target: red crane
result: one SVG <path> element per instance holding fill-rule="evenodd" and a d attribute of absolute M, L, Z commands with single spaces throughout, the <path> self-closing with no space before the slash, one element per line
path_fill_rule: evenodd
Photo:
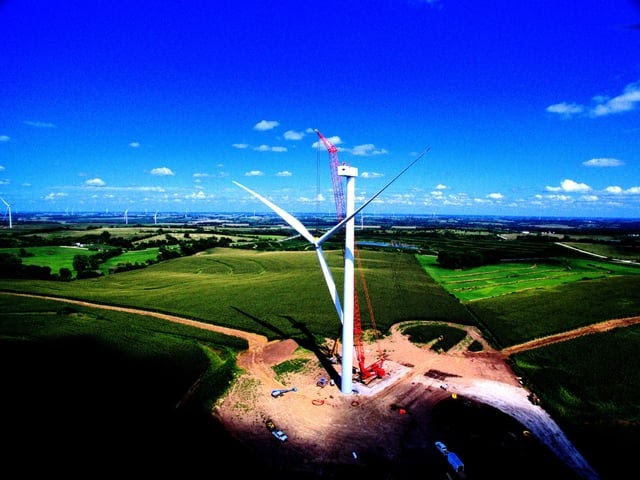
<path fill-rule="evenodd" d="M 316 133 L 327 149 L 329 154 L 332 183 L 336 207 L 338 222 L 345 218 L 346 214 L 344 191 L 342 187 L 342 182 L 340 178 L 337 174 L 337 170 L 339 165 L 338 156 L 338 149 L 323 136 L 319 130 L 315 129 Z"/>
<path fill-rule="evenodd" d="M 382 378 L 386 373 L 382 366 L 384 359 L 381 351 L 379 349 L 379 359 L 371 365 L 367 366 L 365 360 L 364 346 L 362 340 L 362 328 L 357 290 L 354 284 L 354 346 L 356 353 L 356 357 L 360 374 L 360 380 L 364 383 L 368 383 L 376 378 Z M 338 149 L 316 129 L 315 131 L 327 149 L 329 154 L 331 174 L 338 222 L 345 218 L 346 212 L 342 180 L 338 174 Z M 373 311 L 357 247 L 354 252 L 360 274 L 360 280 L 364 291 L 373 328 L 377 338 L 377 330 L 373 314 Z M 337 340 L 334 346 L 334 351 L 337 344 Z"/>

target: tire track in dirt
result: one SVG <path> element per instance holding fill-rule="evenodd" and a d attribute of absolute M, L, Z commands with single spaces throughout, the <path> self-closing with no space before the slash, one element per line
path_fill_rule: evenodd
<path fill-rule="evenodd" d="M 582 336 L 590 334 L 601 333 L 617 328 L 628 327 L 640 323 L 640 316 L 610 320 L 575 329 L 544 337 L 508 347 L 501 350 L 504 355 L 509 356 L 514 354 L 560 342 L 570 340 Z"/>

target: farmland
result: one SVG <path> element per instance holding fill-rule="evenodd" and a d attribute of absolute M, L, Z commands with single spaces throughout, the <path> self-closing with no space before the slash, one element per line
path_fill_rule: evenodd
<path fill-rule="evenodd" d="M 609 319 L 640 315 L 640 267 L 596 258 L 558 246 L 547 237 L 514 235 L 510 241 L 491 234 L 491 228 L 467 229 L 457 226 L 456 230 L 370 230 L 365 239 L 391 247 L 361 248 L 360 254 L 378 330 L 384 335 L 392 324 L 406 320 L 429 320 L 479 326 L 488 340 L 498 348 Z M 0 290 L 78 299 L 168 313 L 265 335 L 270 339 L 292 338 L 309 347 L 335 337 L 340 328 L 312 250 L 277 251 L 277 244 L 287 231 L 258 237 L 255 232 L 214 231 L 207 236 L 234 235 L 234 243 L 245 246 L 261 242 L 265 249 L 216 247 L 132 270 L 69 282 L 0 278 Z M 538 395 L 599 471 L 608 472 L 612 467 L 607 459 L 614 452 L 629 452 L 638 435 L 640 368 L 637 359 L 638 327 L 590 336 L 514 355 L 510 360 L 526 382 Z M 42 366 L 60 344 L 86 357 L 83 342 L 73 343 L 72 338 L 92 340 L 111 361 L 141 363 L 152 378 L 161 370 L 176 368 L 173 391 L 157 394 L 172 401 L 207 368 L 215 369 L 243 347 L 224 337 L 204 337 L 192 331 L 167 331 L 161 322 L 95 312 L 89 309 L 66 311 L 44 300 L 18 301 L 2 294 L 0 331 L 5 345 L 15 345 L 17 338 L 29 339 L 32 365 Z M 462 253 L 474 249 L 489 257 L 499 252 L 504 261 L 497 263 L 457 269 L 443 269 L 437 262 L 438 254 L 445 248 Z M 67 248 L 51 247 L 43 253 L 30 245 L 23 260 L 56 268 L 68 264 Z M 328 249 L 327 256 L 340 290 L 342 251 Z M 210 404 L 218 389 L 200 390 L 202 405 Z M 618 248 L 607 231 L 607 257 L 615 258 Z M 146 227 L 127 228 L 127 238 L 137 239 Z M 638 260 L 631 247 L 624 246 L 625 259 Z M 179 236 L 195 237 L 195 231 L 182 228 Z M 371 328 L 371 322 L 363 308 L 363 328 Z M 52 349 L 38 352 L 33 340 Z M 598 242 L 585 242 L 581 231 L 582 250 Z M 563 244 L 571 241 L 568 231 L 562 233 Z M 118 228 L 112 228 L 109 235 L 119 236 Z M 130 249 L 121 255 L 141 255 Z M 172 360 L 158 352 L 169 351 Z M 152 379 L 144 388 L 152 389 Z M 412 245 L 410 250 L 397 245 Z"/>

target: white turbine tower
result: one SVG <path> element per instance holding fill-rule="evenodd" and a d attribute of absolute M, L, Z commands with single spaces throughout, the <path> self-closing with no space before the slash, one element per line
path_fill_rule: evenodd
<path fill-rule="evenodd" d="M 128 224 L 128 219 L 127 212 L 128 214 L 128 210 L 127 208 L 124 212 L 124 218 L 125 224 Z"/>
<path fill-rule="evenodd" d="M 154 224 L 157 224 L 157 215 L 158 211 L 156 210 L 154 214 Z"/>
<path fill-rule="evenodd" d="M 6 205 L 9 218 L 9 227 L 11 230 L 12 226 L 12 216 L 10 204 L 7 202 L 2 198 L 0 198 L 1 201 Z"/>
<path fill-rule="evenodd" d="M 262 202 L 276 213 L 302 236 L 314 246 L 322 272 L 338 316 L 342 323 L 342 339 L 343 351 L 342 358 L 341 393 L 350 395 L 353 391 L 353 381 L 351 373 L 353 368 L 353 355 L 349 353 L 354 349 L 353 335 L 354 325 L 354 256 L 355 250 L 354 217 L 424 155 L 428 149 L 422 153 L 398 174 L 379 191 L 355 211 L 355 179 L 358 175 L 358 170 L 354 167 L 343 165 L 338 166 L 338 175 L 346 178 L 347 183 L 346 196 L 346 217 L 316 240 L 301 222 L 290 214 L 262 196 L 237 182 L 232 182 Z M 346 226 L 345 239 L 344 268 L 344 311 L 341 306 L 335 283 L 322 249 L 322 244 L 344 226 Z"/>

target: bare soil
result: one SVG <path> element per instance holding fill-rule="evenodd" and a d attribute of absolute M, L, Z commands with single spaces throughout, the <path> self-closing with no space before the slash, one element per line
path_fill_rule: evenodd
<path fill-rule="evenodd" d="M 519 422 L 523 429 L 519 433 L 534 436 L 544 444 L 579 478 L 599 478 L 543 408 L 531 401 L 530 392 L 523 387 L 507 363 L 507 355 L 559 341 L 640 322 L 640 317 L 610 321 L 534 341 L 502 351 L 494 351 L 475 328 L 467 327 L 467 338 L 445 354 L 412 343 L 401 332 L 402 325 L 395 325 L 390 335 L 369 346 L 366 356 L 373 361 L 381 349 L 384 354 L 384 364 L 388 377 L 366 387 L 353 383 L 359 394 L 343 394 L 339 389 L 339 365 L 328 369 L 309 351 L 297 351 L 297 344 L 291 340 L 269 342 L 261 338 L 239 357 L 238 362 L 245 370 L 226 397 L 216 407 L 214 413 L 235 437 L 282 469 L 331 473 L 340 465 L 354 465 L 376 462 L 383 463 L 406 458 L 408 450 L 430 452 L 435 439 L 426 427 L 430 424 L 430 412 L 442 401 L 453 398 L 481 403 L 495 408 Z M 308 360 L 308 367 L 301 372 L 277 379 L 272 366 L 294 358 Z M 271 440 L 265 426 L 266 419 L 271 419 L 290 436 L 286 445 Z M 475 353 L 466 348 L 475 339 L 484 345 L 483 351 Z M 320 377 L 335 379 L 335 384 L 321 388 L 316 383 Z M 275 398 L 270 393 L 275 389 L 288 389 L 293 387 L 297 390 Z"/>

